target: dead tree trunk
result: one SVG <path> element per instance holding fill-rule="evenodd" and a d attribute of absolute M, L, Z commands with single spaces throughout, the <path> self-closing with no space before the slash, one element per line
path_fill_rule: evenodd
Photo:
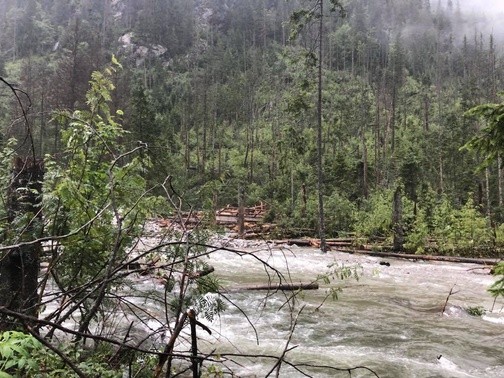
<path fill-rule="evenodd" d="M 42 235 L 42 219 L 40 206 L 41 200 L 43 173 L 43 162 L 30 159 L 15 158 L 6 202 L 8 225 L 7 229 L 3 236 L 3 245 L 14 245 L 11 249 L 0 252 L 0 305 L 13 311 L 36 317 L 38 312 L 37 306 L 38 302 L 37 286 L 40 263 L 41 243 L 34 241 Z M 12 319 L 2 316 L 0 320 L 0 331 L 17 329 L 20 325 Z"/>
<path fill-rule="evenodd" d="M 309 290 L 319 290 L 319 284 L 315 282 L 316 283 L 301 283 L 297 284 L 293 283 L 278 283 L 280 284 L 273 283 L 262 285 L 239 286 L 232 288 L 228 291 L 232 292 L 241 291 L 286 291 Z"/>
<path fill-rule="evenodd" d="M 394 193 L 393 198 L 393 211 L 392 216 L 393 238 L 393 251 L 400 251 L 403 249 L 404 239 L 404 232 L 402 222 L 402 191 L 399 186 Z"/>
<path fill-rule="evenodd" d="M 245 218 L 244 197 L 244 189 L 241 185 L 239 188 L 238 199 L 238 232 L 241 237 L 244 234 L 245 230 Z"/>

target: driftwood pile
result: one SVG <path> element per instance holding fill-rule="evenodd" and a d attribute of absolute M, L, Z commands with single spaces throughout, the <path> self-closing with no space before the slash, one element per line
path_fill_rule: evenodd
<path fill-rule="evenodd" d="M 162 227 L 167 227 L 189 229 L 202 225 L 210 225 L 219 226 L 238 233 L 240 237 L 245 239 L 262 238 L 272 233 L 276 227 L 274 224 L 264 223 L 264 219 L 267 212 L 267 206 L 262 202 L 257 205 L 249 207 L 234 207 L 229 205 L 216 211 L 212 216 L 207 213 L 200 211 L 185 212 L 168 218 L 158 220 L 158 225 Z"/>
<path fill-rule="evenodd" d="M 242 216 L 245 223 L 262 223 L 266 214 L 267 210 L 266 205 L 262 202 L 257 205 L 252 207 L 233 207 L 228 205 L 226 207 L 216 211 L 215 216 L 215 222 L 220 225 L 229 225 L 236 226 Z"/>

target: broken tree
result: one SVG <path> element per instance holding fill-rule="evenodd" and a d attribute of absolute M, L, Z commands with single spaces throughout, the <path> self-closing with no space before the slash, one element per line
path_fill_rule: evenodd
<path fill-rule="evenodd" d="M 36 317 L 38 300 L 37 288 L 40 265 L 40 256 L 42 248 L 41 242 L 36 240 L 42 236 L 42 218 L 40 206 L 42 193 L 43 165 L 41 161 L 28 158 L 15 158 L 7 194 L 7 199 L 5 203 L 7 216 L 7 225 L 2 236 L 2 244 L 8 248 L 0 251 L 0 306 L 19 313 Z M 2 315 L 0 319 L 0 331 L 9 330 L 19 327 L 18 323 L 11 319 Z"/>

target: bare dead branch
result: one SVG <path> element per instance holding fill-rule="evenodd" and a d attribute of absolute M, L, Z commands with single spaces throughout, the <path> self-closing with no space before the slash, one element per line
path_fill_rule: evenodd
<path fill-rule="evenodd" d="M 15 97 L 20 108 L 21 109 L 24 122 L 26 129 L 26 137 L 21 146 L 25 143 L 27 139 L 29 139 L 31 152 L 32 153 L 32 157 L 34 161 L 36 160 L 35 145 L 30 124 L 28 118 L 28 112 L 32 105 L 30 95 L 29 97 L 28 93 L 18 88 L 15 88 L 12 84 L 8 82 L 2 77 L 0 77 L 0 81 L 4 83 L 11 91 Z M 19 95 L 20 94 L 24 95 L 28 101 L 28 105 L 27 110 L 25 107 Z"/>
<path fill-rule="evenodd" d="M 448 302 L 451 296 L 459 292 L 457 291 L 454 292 L 454 289 L 456 285 L 455 283 L 450 290 L 447 296 L 443 307 L 441 313 L 441 315 L 443 315 L 445 311 L 448 304 Z"/>

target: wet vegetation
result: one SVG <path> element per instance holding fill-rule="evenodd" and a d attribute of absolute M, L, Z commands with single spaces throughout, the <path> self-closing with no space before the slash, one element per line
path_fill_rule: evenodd
<path fill-rule="evenodd" d="M 384 1 L 184 0 L 46 1 L 0 0 L 0 132 L 0 180 L 2 186 L 0 268 L 0 317 L 0 378 L 20 371 L 30 376 L 120 376 L 127 370 L 130 376 L 162 376 L 186 369 L 196 375 L 204 361 L 209 376 L 221 376 L 232 356 L 199 355 L 193 338 L 187 350 L 178 351 L 174 345 L 184 324 L 206 331 L 190 309 L 197 309 L 208 319 L 234 303 L 229 298 L 209 295 L 221 289 L 202 257 L 215 251 L 209 240 L 217 208 L 267 204 L 266 222 L 276 225 L 276 235 L 318 236 L 325 251 L 325 237 L 347 236 L 361 243 L 392 245 L 399 252 L 501 257 L 504 244 L 504 196 L 502 168 L 504 106 L 501 102 L 503 55 L 501 34 L 488 32 L 486 15 L 466 11 L 465 1 L 393 0 Z M 147 220 L 157 216 L 181 220 L 195 210 L 209 214 L 194 231 L 181 225 L 156 234 L 155 244 L 146 247 L 142 240 L 148 235 Z M 140 273 L 157 278 L 164 289 L 141 300 L 164 304 L 164 314 L 150 314 L 131 296 Z M 110 326 L 110 315 L 119 313 L 132 322 L 118 340 Z M 493 269 L 498 281 L 489 290 L 495 298 L 504 296 L 502 263 Z M 137 325 L 157 322 L 143 341 L 133 338 Z M 272 369 L 279 372 L 289 344 Z M 283 281 L 280 273 L 263 261 L 266 270 Z M 20 292 L 11 291 L 13 281 L 20 283 Z M 189 368 L 173 362 L 178 358 L 188 362 Z M 169 339 L 152 346 L 161 334 Z M 291 333 L 296 325 L 296 316 L 291 317 Z M 289 305 L 297 296 L 286 296 Z"/>
<path fill-rule="evenodd" d="M 122 110 L 121 123 L 127 132 L 120 142 L 129 149 L 141 140 L 153 165 L 143 177 L 153 186 L 169 174 L 177 191 L 185 200 L 185 207 L 212 212 L 221 207 L 238 204 L 239 192 L 247 206 L 265 202 L 270 208 L 268 220 L 280 226 L 280 233 L 297 232 L 317 236 L 320 210 L 318 194 L 322 196 L 328 238 L 355 232 L 360 237 L 393 237 L 394 230 L 402 229 L 402 247 L 410 252 L 423 252 L 434 238 L 441 253 L 486 253 L 503 244 L 501 210 L 503 199 L 501 161 L 497 150 L 489 161 L 483 150 L 466 148 L 488 121 L 472 108 L 485 103 L 499 103 L 502 86 L 502 47 L 498 28 L 488 33 L 489 15 L 469 11 L 465 1 L 342 1 L 344 12 L 330 12 L 334 2 L 328 1 L 322 24 L 322 36 L 318 38 L 319 18 L 313 11 L 319 2 L 275 1 L 87 1 L 58 4 L 48 1 L 4 1 L 0 22 L 4 31 L 0 40 L 2 77 L 31 96 L 29 119 L 36 157 L 55 156 L 65 148 L 60 135 L 66 124 L 50 120 L 57 109 L 82 110 L 91 72 L 104 69 L 114 53 L 124 68 L 113 76 L 112 111 Z M 4 143 L 14 136 L 18 141 L 17 153 L 23 155 L 29 150 L 19 108 L 4 86 L 1 100 Z M 321 145 L 317 146 L 317 68 L 321 67 Z M 392 196 L 399 189 L 402 214 L 394 219 Z M 321 156 L 321 173 L 316 167 Z"/>

